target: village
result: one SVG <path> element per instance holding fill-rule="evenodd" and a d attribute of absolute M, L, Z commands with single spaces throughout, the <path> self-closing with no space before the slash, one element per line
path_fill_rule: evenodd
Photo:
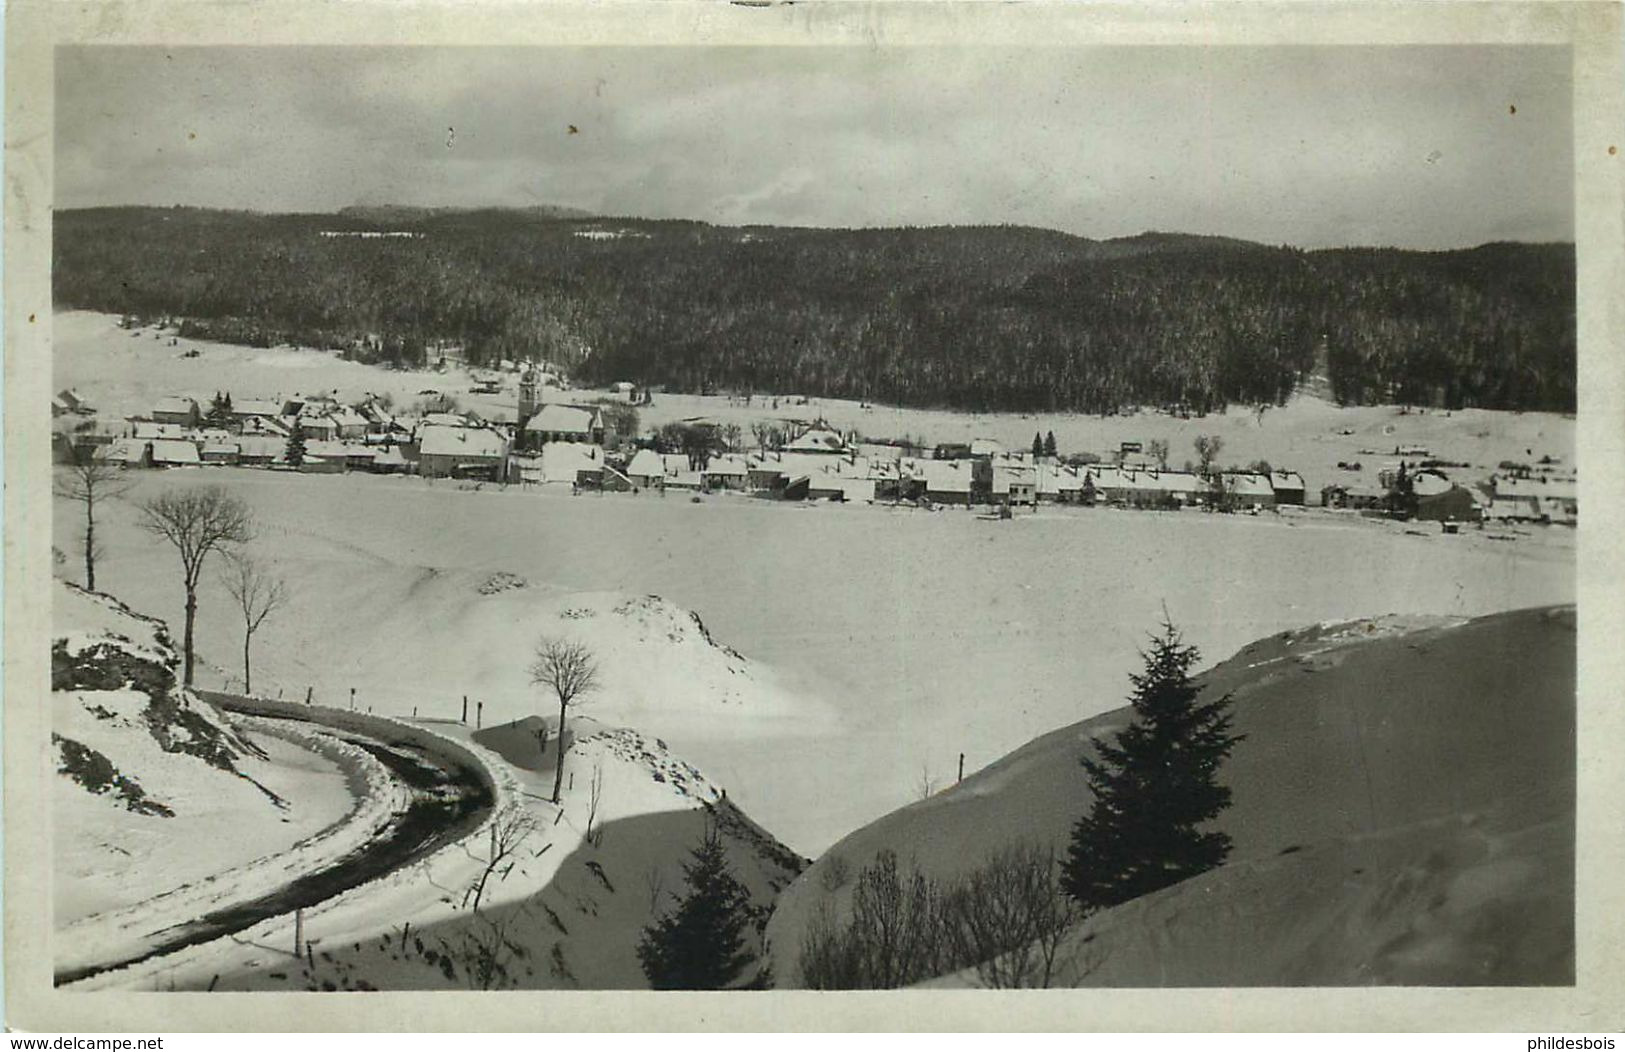
<path fill-rule="evenodd" d="M 317 474 L 354 472 L 411 475 L 477 485 L 569 487 L 572 493 L 737 494 L 777 500 L 912 504 L 920 507 L 982 509 L 1004 517 L 1045 504 L 1249 513 L 1311 506 L 1360 515 L 1440 522 L 1447 533 L 1466 523 L 1577 524 L 1579 483 L 1573 468 L 1554 455 L 1478 466 L 1436 459 L 1425 447 L 1361 448 L 1354 454 L 1381 459 L 1337 463 L 1360 478 L 1311 488 L 1296 469 L 1265 463 L 1221 466 L 1222 440 L 1199 437 L 1190 458 L 1176 466 L 1166 441 L 1125 438 L 1112 449 L 1060 451 L 1052 435 L 1035 434 L 1031 448 L 1012 449 L 991 438 L 927 445 L 923 438 L 879 438 L 833 427 L 821 418 L 778 417 L 751 425 L 748 437 L 739 425 L 696 416 L 639 433 L 637 410 L 654 395 L 627 381 L 598 392 L 573 390 L 561 371 L 543 364 L 504 362 L 501 372 L 469 372 L 471 394 L 495 395 L 512 382 L 518 411 L 510 413 L 460 409 L 456 395 L 431 387 L 408 409 L 387 395 L 342 402 L 335 392 L 255 398 L 228 391 L 164 396 L 146 411 L 108 420 L 72 388 L 52 398 L 54 458 L 60 463 L 89 458 L 133 469 L 235 467 Z M 807 404 L 803 396 L 760 399 L 775 411 Z"/>

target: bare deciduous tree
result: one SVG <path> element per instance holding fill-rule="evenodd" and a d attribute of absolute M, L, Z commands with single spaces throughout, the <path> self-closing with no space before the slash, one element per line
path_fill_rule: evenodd
<path fill-rule="evenodd" d="M 281 579 L 270 576 L 260 565 L 247 555 L 239 553 L 227 553 L 227 566 L 222 575 L 225 586 L 236 602 L 244 620 L 243 664 L 244 670 L 244 694 L 251 693 L 250 647 L 252 636 L 269 616 L 283 605 L 287 598 L 286 583 Z"/>
<path fill-rule="evenodd" d="M 601 761 L 594 764 L 590 787 L 590 799 L 588 819 L 585 839 L 592 846 L 596 848 L 603 846 L 604 830 L 602 824 L 595 825 L 601 801 L 603 781 L 603 767 Z"/>
<path fill-rule="evenodd" d="M 194 674 L 194 638 L 197 603 L 196 592 L 204 563 L 211 552 L 228 550 L 234 545 L 248 542 L 252 535 L 252 517 L 247 505 L 219 485 L 170 489 L 142 504 L 143 527 L 167 541 L 176 549 L 182 564 L 185 595 L 184 660 L 184 685 L 191 686 Z"/>
<path fill-rule="evenodd" d="M 1208 476 L 1224 445 L 1222 437 L 1217 435 L 1198 435 L 1194 440 L 1193 444 L 1198 457 L 1198 471 L 1204 477 Z"/>
<path fill-rule="evenodd" d="M 517 860 L 515 856 L 536 827 L 534 817 L 522 807 L 514 807 L 494 818 L 490 826 L 490 844 L 481 874 L 464 892 L 462 905 L 479 912 L 482 899 L 490 879 L 495 875 L 504 881 Z"/>
<path fill-rule="evenodd" d="M 96 536 L 96 510 L 99 502 L 116 498 L 126 493 L 133 483 L 133 479 L 123 475 L 122 468 L 116 464 L 95 459 L 88 451 L 77 455 L 73 461 L 64 467 L 55 479 L 54 492 L 57 497 L 82 504 L 85 511 L 83 547 L 86 589 L 95 592 L 95 562 L 103 550 Z"/>
<path fill-rule="evenodd" d="M 1061 890 L 1054 850 L 1031 844 L 1016 844 L 1002 850 L 952 889 L 944 898 L 943 927 L 951 960 L 973 963 L 980 981 L 989 988 L 1048 987 L 1052 982 L 1061 945 L 1079 916 L 1071 899 Z"/>
<path fill-rule="evenodd" d="M 565 739 L 565 724 L 569 707 L 598 688 L 598 667 L 591 650 L 583 644 L 566 640 L 544 637 L 537 645 L 535 659 L 530 668 L 532 684 L 551 688 L 559 703 L 560 725 L 557 736 L 557 759 L 552 803 L 557 804 L 562 797 Z"/>

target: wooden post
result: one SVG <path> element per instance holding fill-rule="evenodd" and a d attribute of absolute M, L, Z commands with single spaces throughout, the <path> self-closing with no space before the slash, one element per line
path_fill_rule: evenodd
<path fill-rule="evenodd" d="M 476 728 L 478 729 L 482 726 L 483 716 L 483 701 L 478 701 L 476 704 Z"/>
<path fill-rule="evenodd" d="M 958 768 L 958 774 L 957 781 L 962 782 L 963 778 L 965 754 L 962 751 L 959 755 Z"/>
<path fill-rule="evenodd" d="M 312 704 L 313 687 L 307 685 L 307 691 L 306 702 L 307 706 Z"/>
<path fill-rule="evenodd" d="M 349 692 L 350 698 L 350 711 L 355 711 L 355 697 L 356 691 L 354 687 L 351 687 Z"/>
<path fill-rule="evenodd" d="M 462 711 L 461 722 L 466 726 L 468 713 L 468 699 L 465 693 L 462 699 Z"/>
<path fill-rule="evenodd" d="M 293 953 L 296 958 L 300 955 L 300 951 L 303 940 L 304 923 L 303 918 L 303 908 L 296 909 L 294 947 Z"/>

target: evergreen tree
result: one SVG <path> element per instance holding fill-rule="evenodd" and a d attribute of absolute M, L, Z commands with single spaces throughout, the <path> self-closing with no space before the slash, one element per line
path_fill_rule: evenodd
<path fill-rule="evenodd" d="M 729 988 L 757 958 L 745 945 L 750 921 L 748 893 L 732 874 L 720 834 L 709 827 L 701 845 L 692 851 L 693 860 L 684 866 L 686 892 L 673 912 L 664 915 L 644 930 L 637 951 L 644 972 L 654 989 L 704 990 Z"/>
<path fill-rule="evenodd" d="M 1200 688 L 1191 683 L 1190 670 L 1200 656 L 1196 647 L 1183 645 L 1179 633 L 1167 619 L 1143 656 L 1145 672 L 1131 675 L 1133 722 L 1111 742 L 1093 738 L 1096 756 L 1081 758 L 1094 796 L 1090 811 L 1075 826 L 1063 876 L 1063 887 L 1086 913 L 1107 908 L 1182 881 L 1221 864 L 1231 848 L 1230 838 L 1222 832 L 1197 830 L 1230 805 L 1230 790 L 1216 783 L 1217 770 L 1243 736 L 1231 735 L 1230 695 L 1206 703 L 1197 701 Z"/>
<path fill-rule="evenodd" d="M 1035 431 L 1032 447 L 1032 454 L 1034 458 L 1041 457 L 1044 453 L 1044 447 L 1042 435 Z"/>
<path fill-rule="evenodd" d="M 1418 500 L 1415 493 L 1414 480 L 1405 462 L 1402 461 L 1387 494 L 1387 500 L 1390 513 L 1400 519 L 1407 520 L 1414 517 L 1418 509 Z"/>
<path fill-rule="evenodd" d="M 297 468 L 303 463 L 306 450 L 306 436 L 301 423 L 296 421 L 289 435 L 285 448 L 284 457 L 293 466 Z"/>
<path fill-rule="evenodd" d="M 224 395 L 217 391 L 211 402 L 210 408 L 206 416 L 207 421 L 212 427 L 223 428 L 232 423 L 232 413 L 229 395 Z"/>
<path fill-rule="evenodd" d="M 1052 430 L 1045 434 L 1043 445 L 1043 454 L 1048 457 L 1052 458 L 1057 456 L 1057 444 Z"/>
<path fill-rule="evenodd" d="M 1093 506 L 1097 498 L 1096 490 L 1092 480 L 1092 475 L 1086 473 L 1079 494 L 1079 501 L 1086 506 Z"/>

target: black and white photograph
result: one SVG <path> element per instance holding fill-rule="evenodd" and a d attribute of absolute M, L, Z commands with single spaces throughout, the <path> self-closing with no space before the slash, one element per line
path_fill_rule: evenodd
<path fill-rule="evenodd" d="M 8 697 L 41 712 L 38 744 L 49 980 L 56 994 L 325 994 L 543 991 L 944 991 L 1323 988 L 1574 988 L 1581 981 L 1579 647 L 1582 537 L 1618 526 L 1578 498 L 1597 464 L 1583 447 L 1577 151 L 1600 153 L 1577 120 L 1576 49 L 1564 43 L 908 43 L 875 37 L 779 43 L 60 43 L 50 51 L 48 303 L 27 319 L 51 409 L 31 661 L 49 651 L 49 697 Z"/>

